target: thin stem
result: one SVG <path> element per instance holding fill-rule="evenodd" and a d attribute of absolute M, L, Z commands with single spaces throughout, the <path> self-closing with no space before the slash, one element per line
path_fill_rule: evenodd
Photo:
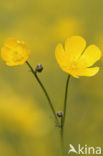
<path fill-rule="evenodd" d="M 62 150 L 63 152 L 63 139 L 64 131 L 64 127 L 66 115 L 67 101 L 68 89 L 70 77 L 70 75 L 68 75 L 66 83 L 65 94 L 64 102 L 64 106 L 63 115 L 62 121 L 61 125 L 62 123 L 61 132 L 61 138 Z M 64 151 L 63 154 L 64 156 Z"/>
<path fill-rule="evenodd" d="M 35 77 L 37 81 L 42 89 L 47 99 L 51 109 L 55 118 L 57 125 L 59 123 L 55 110 L 53 106 L 50 98 L 44 86 L 37 75 L 36 71 L 34 70 L 28 61 L 26 61 L 26 63 Z"/>
<path fill-rule="evenodd" d="M 68 89 L 70 77 L 70 75 L 68 75 L 66 83 L 65 93 L 64 104 L 64 109 L 63 113 L 64 111 L 63 116 L 63 124 L 62 122 L 63 127 L 64 127 L 66 115 L 67 102 Z"/>
<path fill-rule="evenodd" d="M 63 130 L 63 115 L 61 118 L 61 128 L 60 132 L 61 142 L 61 155 L 64 156 L 64 149 L 63 146 L 64 148 L 63 139 L 63 134 L 62 136 Z"/>

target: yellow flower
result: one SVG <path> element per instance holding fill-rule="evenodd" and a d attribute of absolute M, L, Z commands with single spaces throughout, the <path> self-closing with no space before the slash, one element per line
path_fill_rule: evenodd
<path fill-rule="evenodd" d="M 25 63 L 29 56 L 29 51 L 26 46 L 26 45 L 23 41 L 19 41 L 13 38 L 11 38 L 7 40 L 4 44 L 4 45 L 1 50 L 1 54 L 2 58 L 6 63 L 8 66 L 12 66 L 21 65 Z"/>
<path fill-rule="evenodd" d="M 99 70 L 99 67 L 92 67 L 93 64 L 101 58 L 101 53 L 100 49 L 96 46 L 95 45 L 91 45 L 86 48 L 86 42 L 82 37 L 78 36 L 72 36 L 72 37 L 67 39 L 65 42 L 65 48 L 63 48 L 62 44 L 58 44 L 55 51 L 56 58 L 58 63 L 63 71 L 71 75 L 76 78 L 78 78 L 80 76 L 86 76 L 90 77 L 95 75 Z"/>

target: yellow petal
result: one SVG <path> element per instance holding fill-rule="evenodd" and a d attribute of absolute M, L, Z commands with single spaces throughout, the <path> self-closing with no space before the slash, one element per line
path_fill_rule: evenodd
<path fill-rule="evenodd" d="M 82 67 L 90 67 L 91 66 L 101 58 L 101 53 L 100 49 L 96 46 L 94 45 L 90 45 L 84 52 L 83 54 L 78 61 L 78 65 Z"/>
<path fill-rule="evenodd" d="M 86 76 L 90 77 L 96 75 L 98 73 L 99 69 L 99 67 L 94 67 L 92 68 L 88 68 L 82 69 L 76 74 L 79 76 Z"/>
<path fill-rule="evenodd" d="M 58 44 L 55 50 L 55 53 L 58 64 L 61 66 L 65 63 L 65 54 L 64 49 L 62 45 L 63 44 Z"/>
<path fill-rule="evenodd" d="M 78 36 L 71 36 L 73 37 L 69 38 L 65 41 L 65 45 L 66 55 L 68 62 L 70 61 L 71 62 L 76 61 L 80 56 L 84 50 L 86 46 L 86 42 L 82 37 Z"/>
<path fill-rule="evenodd" d="M 17 46 L 18 42 L 15 38 L 10 38 L 5 42 L 5 46 L 9 48 L 13 48 Z"/>
<path fill-rule="evenodd" d="M 79 76 L 86 76 L 90 77 L 96 75 L 98 72 L 99 71 L 99 67 L 87 68 L 79 68 L 81 69 L 77 68 L 74 68 L 74 69 L 66 67 L 63 67 L 62 65 L 62 70 L 68 74 L 69 74 L 76 78 L 79 78 Z"/>
<path fill-rule="evenodd" d="M 73 77 L 78 78 L 79 77 L 78 74 L 77 70 L 79 70 L 75 68 L 73 69 L 74 68 L 67 66 L 63 66 L 62 64 L 62 67 L 61 67 L 63 71 L 67 73 L 68 74 L 72 75 Z"/>
<path fill-rule="evenodd" d="M 15 66 L 24 64 L 24 62 L 16 62 L 10 61 L 12 62 L 6 62 L 6 65 L 11 66 Z"/>
<path fill-rule="evenodd" d="M 11 59 L 11 53 L 12 53 L 11 49 L 7 48 L 9 47 L 4 47 L 2 48 L 1 49 L 1 56 L 3 60 L 7 61 Z"/>

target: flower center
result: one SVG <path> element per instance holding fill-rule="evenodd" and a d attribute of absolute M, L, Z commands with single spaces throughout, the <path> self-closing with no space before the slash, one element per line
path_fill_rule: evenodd
<path fill-rule="evenodd" d="M 19 52 L 18 51 L 14 51 L 14 55 L 18 55 Z"/>

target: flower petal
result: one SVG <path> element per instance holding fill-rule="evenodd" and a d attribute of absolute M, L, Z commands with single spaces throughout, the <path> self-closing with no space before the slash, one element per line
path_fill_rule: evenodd
<path fill-rule="evenodd" d="M 58 44 L 55 50 L 55 53 L 58 64 L 61 66 L 64 64 L 65 60 L 65 54 L 64 49 L 62 45 L 63 44 Z"/>
<path fill-rule="evenodd" d="M 79 78 L 77 70 L 79 69 L 72 69 L 71 67 L 67 66 L 62 66 L 62 68 L 61 66 L 62 70 L 68 74 L 69 74 L 76 78 Z"/>
<path fill-rule="evenodd" d="M 84 52 L 83 54 L 78 61 L 78 65 L 82 67 L 90 67 L 91 66 L 101 58 L 101 53 L 100 49 L 96 46 L 94 45 L 90 45 Z"/>
<path fill-rule="evenodd" d="M 62 67 L 63 71 L 66 72 L 66 73 L 71 75 L 76 78 L 79 78 L 79 76 L 86 76 L 90 77 L 96 75 L 98 73 L 99 69 L 99 67 L 87 68 L 82 69 L 80 68 L 81 69 L 75 68 L 77 69 L 71 69 L 67 67 L 63 68 L 65 67 Z"/>
<path fill-rule="evenodd" d="M 76 74 L 79 76 L 86 76 L 90 77 L 96 75 L 98 73 L 99 69 L 99 67 L 94 67 L 92 68 L 88 68 L 82 69 Z"/>
<path fill-rule="evenodd" d="M 1 56 L 3 60 L 8 61 L 10 58 L 11 60 L 11 53 L 12 53 L 11 49 L 7 47 L 3 47 L 2 49 L 1 47 Z"/>
<path fill-rule="evenodd" d="M 76 61 L 80 56 L 84 50 L 86 46 L 86 42 L 82 37 L 78 36 L 72 36 L 72 37 L 67 39 L 65 42 L 65 48 L 66 52 L 67 60 L 71 62 Z"/>
<path fill-rule="evenodd" d="M 5 42 L 5 46 L 9 48 L 13 48 L 17 46 L 17 44 L 18 44 L 16 39 L 14 38 L 10 38 Z"/>

